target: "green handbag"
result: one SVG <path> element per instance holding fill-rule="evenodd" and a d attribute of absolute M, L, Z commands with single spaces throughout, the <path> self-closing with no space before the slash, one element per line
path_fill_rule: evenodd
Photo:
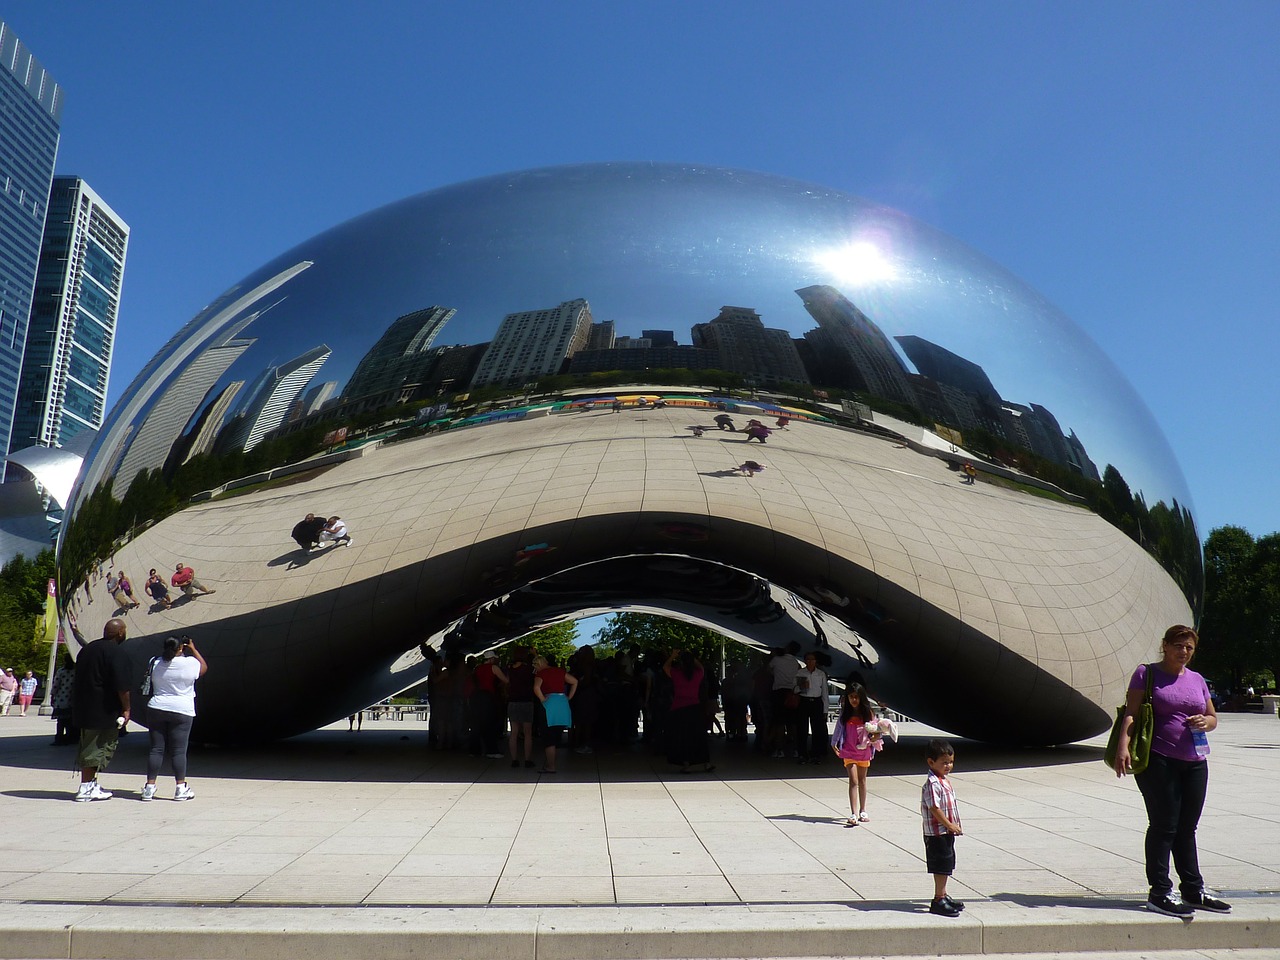
<path fill-rule="evenodd" d="M 1148 766 L 1154 727 L 1154 713 L 1152 703 L 1152 692 L 1154 664 L 1147 664 L 1144 699 L 1135 718 L 1129 741 L 1129 753 L 1131 761 L 1131 774 L 1141 774 Z M 1117 707 L 1117 713 L 1103 757 L 1104 762 L 1110 768 L 1114 770 L 1117 751 L 1117 746 L 1127 707 L 1127 702 Z"/>

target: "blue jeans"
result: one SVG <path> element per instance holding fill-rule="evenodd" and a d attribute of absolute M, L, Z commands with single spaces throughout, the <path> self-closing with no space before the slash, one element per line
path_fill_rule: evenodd
<path fill-rule="evenodd" d="M 1171 855 L 1180 880 L 1180 891 L 1184 896 L 1198 893 L 1203 889 L 1204 881 L 1199 869 L 1196 842 L 1196 831 L 1207 793 L 1208 777 L 1208 761 L 1186 761 L 1169 758 L 1152 751 L 1147 769 L 1135 777 L 1146 807 L 1149 823 L 1145 839 L 1146 872 L 1151 896 L 1168 895 L 1172 890 L 1169 867 Z"/>

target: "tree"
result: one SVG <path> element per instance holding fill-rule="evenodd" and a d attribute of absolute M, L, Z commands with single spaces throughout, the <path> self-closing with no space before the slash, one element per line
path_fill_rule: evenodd
<path fill-rule="evenodd" d="M 658 615 L 637 613 L 619 613 L 611 616 L 597 636 L 597 645 L 613 650 L 637 648 L 643 653 L 664 654 L 672 648 L 692 650 L 704 664 L 718 663 L 725 637 L 712 630 Z"/>
<path fill-rule="evenodd" d="M 20 554 L 4 565 L 0 573 L 0 667 L 12 667 L 17 676 L 30 669 L 42 678 L 47 669 L 49 650 L 35 640 L 35 622 L 44 613 L 48 580 L 55 576 L 54 555 L 52 549 L 44 549 L 33 561 Z"/>
<path fill-rule="evenodd" d="M 1255 647 L 1255 661 L 1257 666 L 1269 669 L 1272 673 L 1272 686 L 1280 684 L 1280 532 L 1257 539 L 1251 565 L 1252 607 Z"/>
<path fill-rule="evenodd" d="M 554 656 L 559 666 L 564 666 L 578 645 L 577 625 L 575 621 L 566 621 L 542 629 L 520 639 L 518 644 L 532 649 L 536 653 L 547 657 Z"/>
<path fill-rule="evenodd" d="M 1240 526 L 1226 526 L 1212 530 L 1204 546 L 1205 582 L 1205 597 L 1201 628 L 1206 641 L 1199 657 L 1204 668 L 1229 677 L 1232 690 L 1241 689 L 1244 674 L 1252 667 L 1252 627 L 1250 620 L 1251 569 L 1256 545 L 1253 537 Z"/>

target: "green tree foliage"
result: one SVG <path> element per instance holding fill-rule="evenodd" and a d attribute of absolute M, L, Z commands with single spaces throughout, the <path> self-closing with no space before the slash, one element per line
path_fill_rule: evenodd
<path fill-rule="evenodd" d="M 1254 615 L 1255 640 L 1258 666 L 1271 670 L 1273 687 L 1280 684 L 1280 533 L 1274 533 L 1257 540 L 1253 559 Z"/>
<path fill-rule="evenodd" d="M 35 628 L 37 620 L 44 612 L 48 580 L 55 575 L 54 555 L 52 549 L 45 549 L 32 560 L 20 554 L 4 565 L 0 572 L 0 668 L 12 667 L 17 676 L 30 669 L 42 678 L 47 668 L 49 652 L 46 646 L 35 641 Z"/>
<path fill-rule="evenodd" d="M 578 647 L 578 633 L 576 621 L 567 621 L 544 628 L 517 641 L 518 645 L 530 648 L 537 654 L 549 657 L 553 655 L 560 666 L 565 665 L 569 657 Z"/>
<path fill-rule="evenodd" d="M 1212 531 L 1204 546 L 1205 578 L 1205 603 L 1201 629 L 1204 641 L 1198 654 L 1199 668 L 1235 691 L 1270 670 L 1273 684 L 1280 675 L 1280 601 L 1280 532 L 1257 539 L 1239 526 L 1225 526 Z"/>
<path fill-rule="evenodd" d="M 619 613 L 611 616 L 597 636 L 597 646 L 608 652 L 637 648 L 644 654 L 652 653 L 661 655 L 673 648 L 692 650 L 704 664 L 719 663 L 722 645 L 727 638 L 712 630 L 657 615 L 637 613 Z M 730 642 L 731 649 L 740 647 L 736 642 Z"/>

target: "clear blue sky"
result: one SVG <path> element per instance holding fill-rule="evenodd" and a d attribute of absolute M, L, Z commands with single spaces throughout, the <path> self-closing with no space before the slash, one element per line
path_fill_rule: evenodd
<path fill-rule="evenodd" d="M 653 159 L 742 167 L 816 182 L 903 209 L 984 252 L 1036 287 L 1097 340 L 1147 401 L 1182 462 L 1203 532 L 1233 522 L 1259 535 L 1280 530 L 1275 407 L 1278 362 L 1280 134 L 1280 3 L 1011 3 L 573 3 L 241 2 L 162 4 L 0 0 L 3 18 L 67 90 L 58 172 L 80 174 L 132 225 L 112 392 L 116 397 L 156 347 L 214 296 L 288 247 L 340 221 L 410 194 L 489 173 L 576 161 Z"/>

